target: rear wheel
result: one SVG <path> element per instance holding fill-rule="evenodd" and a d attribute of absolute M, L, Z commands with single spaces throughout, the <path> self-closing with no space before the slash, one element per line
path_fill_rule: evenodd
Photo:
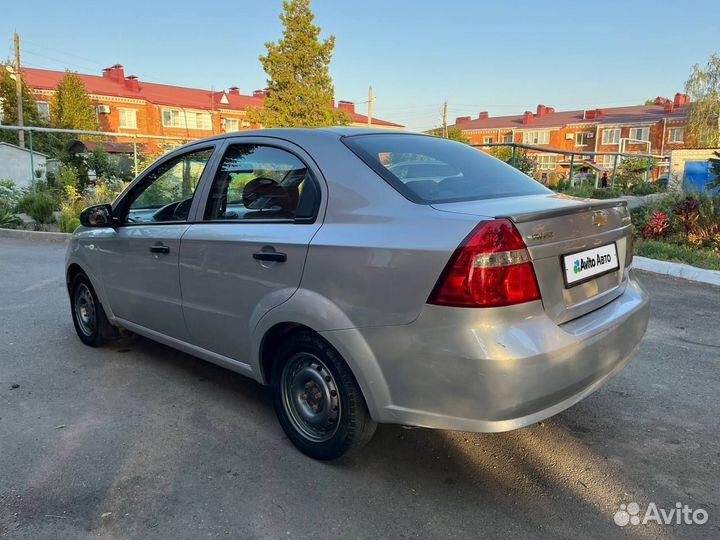
<path fill-rule="evenodd" d="M 86 274 L 79 272 L 72 281 L 70 289 L 71 309 L 73 321 L 78 336 L 83 343 L 90 346 L 99 346 L 118 337 L 117 329 L 111 325 L 108 321 L 103 308 L 99 301 L 90 281 Z"/>
<path fill-rule="evenodd" d="M 275 408 L 281 425 L 288 437 L 299 450 L 311 457 L 321 460 L 330 460 L 338 458 L 366 444 L 375 432 L 376 424 L 370 417 L 363 395 L 350 369 L 335 349 L 318 336 L 303 332 L 291 336 L 280 348 L 273 364 L 272 389 Z"/>

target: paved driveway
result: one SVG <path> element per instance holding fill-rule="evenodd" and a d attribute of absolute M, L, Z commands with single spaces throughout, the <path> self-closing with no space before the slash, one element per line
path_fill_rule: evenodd
<path fill-rule="evenodd" d="M 84 348 L 74 334 L 62 278 L 64 246 L 0 240 L 0 539 L 131 538 L 135 539 L 270 538 L 615 538 L 720 538 L 720 399 L 720 289 L 645 274 L 641 277 L 652 298 L 652 320 L 640 356 L 610 384 L 571 409 L 543 423 L 510 433 L 486 435 L 381 426 L 371 444 L 353 458 L 335 463 L 315 463 L 293 449 L 276 422 L 266 389 L 240 376 L 142 338 L 133 338 L 102 349 Z M 616 526 L 612 519 L 620 504 L 634 501 L 670 510 L 678 501 L 709 512 L 706 526 Z"/>

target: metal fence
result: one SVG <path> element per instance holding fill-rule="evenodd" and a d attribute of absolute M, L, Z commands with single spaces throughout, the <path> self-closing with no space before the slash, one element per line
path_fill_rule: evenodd
<path fill-rule="evenodd" d="M 575 185 L 580 176 L 575 168 L 586 168 L 594 169 L 594 186 L 598 187 L 599 176 L 597 172 L 604 171 L 611 172 L 609 186 L 615 187 L 618 174 L 623 158 L 635 158 L 646 159 L 647 163 L 643 175 L 643 182 L 649 182 L 655 169 L 660 176 L 661 169 L 670 166 L 668 157 L 644 153 L 618 152 L 601 152 L 570 150 L 543 147 L 519 143 L 508 143 L 500 143 L 472 144 L 471 146 L 491 152 L 493 148 L 508 147 L 512 152 L 508 163 L 518 168 L 521 157 L 525 157 L 535 160 L 536 164 L 541 165 L 541 160 L 537 158 L 542 155 L 565 156 L 568 169 L 567 180 L 571 186 Z M 611 156 L 611 166 L 607 166 L 597 163 L 597 157 Z M 545 171 L 557 173 L 557 163 L 550 168 Z M 544 169 L 539 169 L 535 174 L 542 173 Z M 586 178 L 587 174 L 581 176 Z M 560 166 L 564 166 L 562 161 Z"/>
<path fill-rule="evenodd" d="M 62 155 L 72 151 L 72 143 L 84 143 L 75 147 L 81 149 L 76 153 L 82 153 L 83 145 L 94 148 L 108 148 L 107 153 L 130 162 L 130 171 L 133 176 L 140 172 L 141 160 L 146 155 L 158 156 L 196 138 L 191 137 L 150 135 L 149 134 L 63 129 L 46 127 L 5 125 L 0 124 L 0 133 L 17 133 L 21 131 L 25 132 L 25 148 L 28 152 L 26 165 L 14 163 L 14 171 L 22 170 L 25 178 L 21 179 L 21 183 L 27 182 L 32 188 L 38 180 L 44 180 L 52 167 L 44 168 L 39 166 L 38 159 L 45 159 L 51 163 Z M 0 163 L 0 179 L 3 179 L 3 163 Z M 53 151 L 47 154 L 47 146 L 52 147 Z M 43 144 L 38 145 L 40 137 Z M 18 144 L 15 140 L 11 144 Z M 7 163 L 6 168 L 11 168 Z"/>

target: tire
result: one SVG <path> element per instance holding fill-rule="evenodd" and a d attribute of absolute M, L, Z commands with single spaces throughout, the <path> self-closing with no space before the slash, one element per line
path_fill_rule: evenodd
<path fill-rule="evenodd" d="M 97 347 L 118 338 L 118 330 L 108 322 L 105 312 L 89 279 L 85 273 L 79 272 L 74 278 L 70 287 L 70 293 L 71 313 L 75 329 L 79 338 L 85 345 Z"/>
<path fill-rule="evenodd" d="M 300 332 L 288 336 L 287 341 L 281 345 L 273 362 L 271 385 L 275 410 L 282 428 L 292 443 L 303 453 L 317 460 L 334 460 L 362 447 L 372 438 L 377 426 L 370 416 L 364 397 L 350 369 L 337 351 L 328 343 L 320 337 L 307 332 Z"/>

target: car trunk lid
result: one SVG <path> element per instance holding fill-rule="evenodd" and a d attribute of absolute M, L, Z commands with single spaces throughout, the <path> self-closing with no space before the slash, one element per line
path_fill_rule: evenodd
<path fill-rule="evenodd" d="M 619 296 L 625 288 L 626 267 L 631 260 L 631 222 L 625 201 L 580 199 L 559 194 L 552 194 L 433 204 L 433 208 L 441 211 L 465 214 L 487 219 L 507 219 L 513 222 L 525 241 L 538 281 L 545 311 L 558 324 L 577 318 L 608 303 Z"/>

